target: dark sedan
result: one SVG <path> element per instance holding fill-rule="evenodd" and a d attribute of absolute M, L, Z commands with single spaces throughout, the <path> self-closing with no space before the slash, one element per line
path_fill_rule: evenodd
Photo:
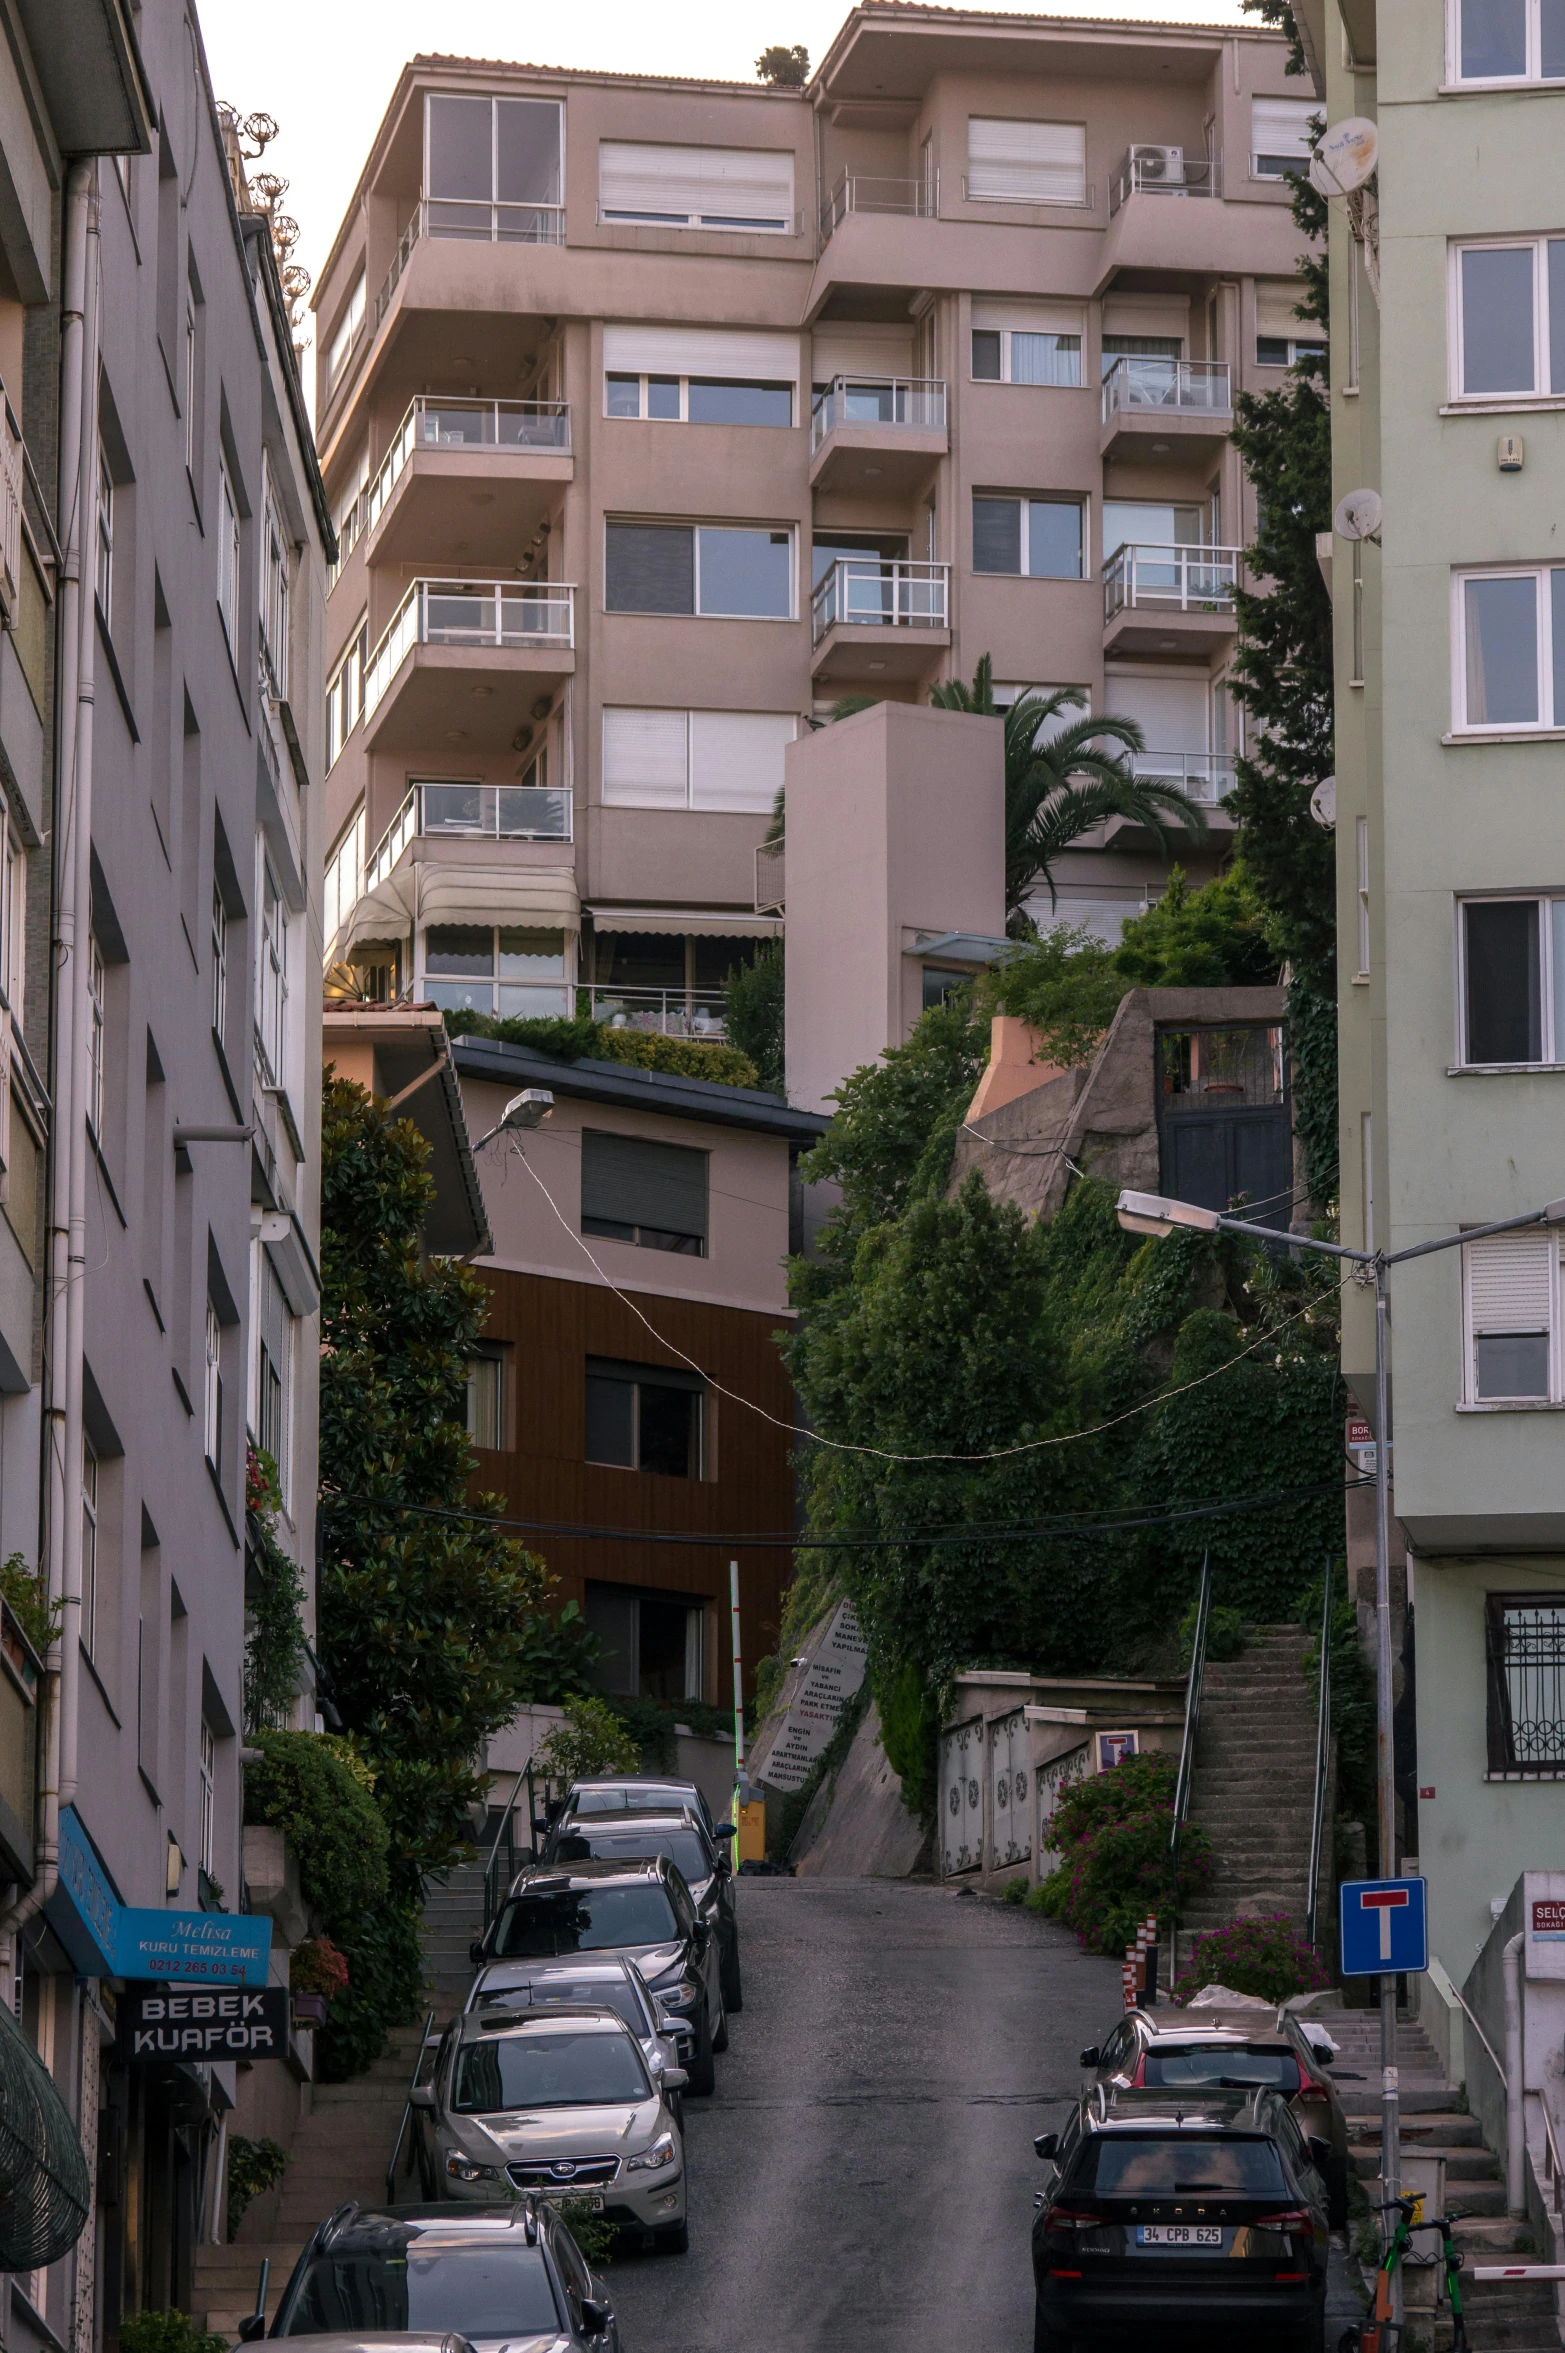
<path fill-rule="evenodd" d="M 706 1921 L 718 1945 L 724 2011 L 736 2013 L 743 2007 L 734 1879 L 727 1853 L 713 1843 L 695 1815 L 684 1810 L 655 1815 L 568 1816 L 555 1825 L 540 1857 L 544 1865 L 660 1856 L 673 1863 L 685 1880 L 700 1918 Z"/>

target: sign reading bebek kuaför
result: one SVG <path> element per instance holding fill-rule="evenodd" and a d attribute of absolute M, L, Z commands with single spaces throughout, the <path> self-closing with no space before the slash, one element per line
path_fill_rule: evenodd
<path fill-rule="evenodd" d="M 284 2059 L 288 2046 L 290 1992 L 285 1987 L 171 1987 L 160 1982 L 129 1985 L 117 2003 L 117 2055 L 122 2064 Z"/>

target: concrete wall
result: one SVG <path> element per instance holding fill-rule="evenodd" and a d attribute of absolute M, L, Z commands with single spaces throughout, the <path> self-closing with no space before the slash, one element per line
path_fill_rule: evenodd
<path fill-rule="evenodd" d="M 886 702 L 799 740 L 787 754 L 789 941 L 787 972 L 788 1099 L 801 1107 L 824 1110 L 842 1078 L 906 1038 L 923 1005 L 916 936 L 956 931 L 995 937 L 1004 931 L 1003 730 L 998 720 Z"/>

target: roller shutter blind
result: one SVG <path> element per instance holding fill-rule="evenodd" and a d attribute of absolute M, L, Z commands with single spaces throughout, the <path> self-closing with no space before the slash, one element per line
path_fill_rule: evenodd
<path fill-rule="evenodd" d="M 1256 97 L 1252 101 L 1252 154 L 1257 158 L 1287 159 L 1290 164 L 1307 159 L 1312 151 L 1308 125 L 1312 117 L 1322 111 L 1319 101 Z"/>
<path fill-rule="evenodd" d="M 602 799 L 605 805 L 683 809 L 687 804 L 687 714 L 682 711 L 605 709 L 603 715 L 603 754 Z"/>
<path fill-rule="evenodd" d="M 624 1226 L 642 1227 L 698 1239 L 704 1247 L 708 1237 L 708 1154 L 703 1151 L 617 1133 L 583 1130 L 581 1217 Z"/>
<path fill-rule="evenodd" d="M 1558 1246 L 1552 1235 L 1495 1236 L 1466 1246 L 1471 1324 L 1473 1333 L 1534 1332 L 1548 1330 L 1551 1320 L 1552 1258 Z"/>
<path fill-rule="evenodd" d="M 1113 296 L 1105 298 L 1102 307 L 1102 330 L 1107 335 L 1135 335 L 1185 338 L 1189 324 L 1189 301 L 1183 296 Z"/>
<path fill-rule="evenodd" d="M 1086 199 L 1085 127 L 1080 124 L 1036 122 L 969 117 L 967 190 L 969 198 L 1080 204 Z"/>
<path fill-rule="evenodd" d="M 605 601 L 607 610 L 691 615 L 695 608 L 694 575 L 694 534 L 690 526 L 647 525 L 610 522 L 606 527 Z"/>
<path fill-rule="evenodd" d="M 600 143 L 599 203 L 605 219 L 641 219 L 672 226 L 792 231 L 794 210 L 792 153 L 604 141 Z"/>
<path fill-rule="evenodd" d="M 1022 503 L 1016 499 L 975 496 L 973 502 L 973 567 L 975 572 L 1018 575 L 1022 572 L 1021 550 Z"/>
<path fill-rule="evenodd" d="M 673 326 L 607 325 L 604 329 L 603 363 L 606 372 L 711 377 L 743 381 L 798 382 L 799 343 L 798 336 Z"/>
<path fill-rule="evenodd" d="M 813 372 L 815 382 L 824 384 L 837 375 L 908 376 L 914 372 L 912 332 L 865 322 L 845 328 L 834 326 L 816 330 L 812 338 Z"/>
<path fill-rule="evenodd" d="M 1324 331 L 1314 323 L 1300 320 L 1295 314 L 1295 307 L 1305 293 L 1302 283 L 1294 281 L 1278 282 L 1257 282 L 1256 291 L 1256 331 L 1259 336 L 1288 339 L 1321 337 Z"/>
<path fill-rule="evenodd" d="M 1008 330 L 1013 332 L 1081 335 L 1084 331 L 1084 308 L 1080 303 L 1021 301 L 1002 301 L 975 298 L 971 306 L 971 324 L 975 329 Z"/>
<path fill-rule="evenodd" d="M 785 745 L 794 738 L 796 723 L 793 714 L 705 712 L 690 713 L 690 806 L 700 810 L 770 814 L 783 781 Z"/>

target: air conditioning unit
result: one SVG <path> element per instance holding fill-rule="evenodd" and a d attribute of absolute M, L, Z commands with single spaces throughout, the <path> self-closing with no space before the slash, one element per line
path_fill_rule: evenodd
<path fill-rule="evenodd" d="M 1136 184 L 1143 188 L 1160 186 L 1183 189 L 1185 182 L 1185 158 L 1182 146 L 1131 145 L 1129 153 Z"/>

